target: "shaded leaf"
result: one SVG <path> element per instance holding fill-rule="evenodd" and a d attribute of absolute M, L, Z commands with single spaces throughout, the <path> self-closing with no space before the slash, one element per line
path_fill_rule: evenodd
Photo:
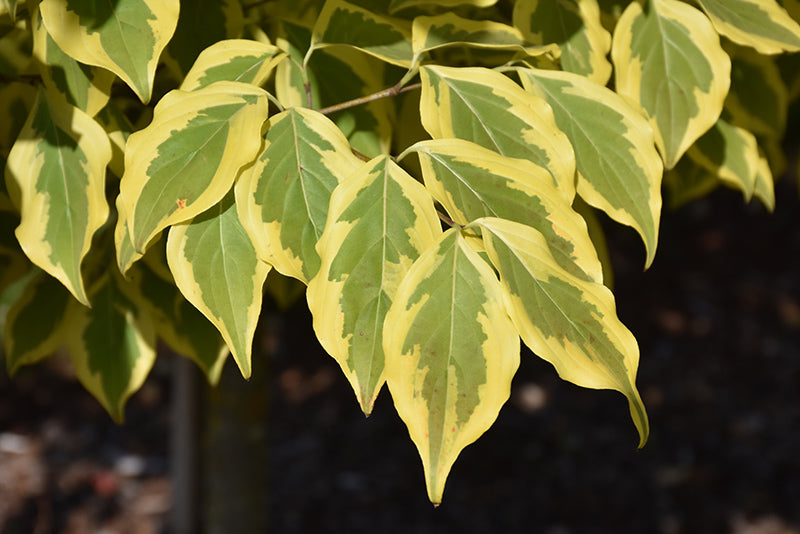
<path fill-rule="evenodd" d="M 540 357 L 553 364 L 561 378 L 581 386 L 596 389 L 615 389 L 627 397 L 631 414 L 640 436 L 639 448 L 647 441 L 649 427 L 645 409 L 635 385 L 639 356 L 638 346 L 633 334 L 617 319 L 613 294 L 604 285 L 579 279 L 566 272 L 555 263 L 542 235 L 533 228 L 511 221 L 494 218 L 484 218 L 475 223 L 481 230 L 488 255 L 500 275 L 506 308 L 525 343 Z"/>
<path fill-rule="evenodd" d="M 244 24 L 244 18 L 241 0 L 192 0 L 191 4 L 185 2 L 180 14 L 174 34 L 168 45 L 167 52 L 177 62 L 180 72 L 187 73 L 202 51 L 218 42 L 233 38 L 239 38 Z"/>
<path fill-rule="evenodd" d="M 557 126 L 567 135 L 575 153 L 578 175 L 577 192 L 587 203 L 604 211 L 614 220 L 631 226 L 641 235 L 647 250 L 645 266 L 649 267 L 656 253 L 661 205 L 661 179 L 664 167 L 655 146 L 653 130 L 639 111 L 614 92 L 579 75 L 565 72 L 521 68 L 519 72 L 524 86 L 546 100 L 553 110 Z"/>
<path fill-rule="evenodd" d="M 89 251 L 92 236 L 108 218 L 109 210 L 105 195 L 105 168 L 111 157 L 111 148 L 105 131 L 88 115 L 66 103 L 52 103 L 40 89 L 36 102 L 20 135 L 9 155 L 5 175 L 9 190 L 18 191 L 21 216 L 21 222 L 16 232 L 20 245 L 32 262 L 62 282 L 81 303 L 88 303 L 81 274 L 81 262 Z"/>
<path fill-rule="evenodd" d="M 519 364 L 519 337 L 502 305 L 502 290 L 493 271 L 467 243 L 457 229 L 450 229 L 415 262 L 397 289 L 394 301 L 386 317 L 384 335 L 384 350 L 386 354 L 386 378 L 396 409 L 405 423 L 422 459 L 429 498 L 433 503 L 440 503 L 446 479 L 453 464 L 463 448 L 473 442 L 493 424 L 501 407 L 509 397 L 511 380 Z"/>
<path fill-rule="evenodd" d="M 353 155 L 347 141 L 339 129 L 323 114 L 303 108 L 292 108 L 270 118 L 261 154 L 252 166 L 243 171 L 236 184 L 236 202 L 241 222 L 250 236 L 260 259 L 273 265 L 279 272 L 307 283 L 318 272 L 320 261 L 315 246 L 324 228 L 331 193 L 338 183 L 362 165 L 361 161 Z"/>
<path fill-rule="evenodd" d="M 688 147 L 718 120 L 730 83 L 730 59 L 719 44 L 719 36 L 703 13 L 690 5 L 674 0 L 651 0 L 646 11 L 638 2 L 633 2 L 626 8 L 615 30 L 611 54 L 615 69 L 616 91 L 640 104 L 648 116 L 655 132 L 656 143 L 668 169 L 674 166 Z"/>
<path fill-rule="evenodd" d="M 698 0 L 700 7 L 704 10 L 719 33 L 739 44 L 752 47 L 762 54 L 774 54 L 800 51 L 800 25 L 774 0 Z"/>
<path fill-rule="evenodd" d="M 317 246 L 321 259 L 320 271 L 309 284 L 307 294 L 309 308 L 313 315 L 315 331 L 322 345 L 338 362 L 351 384 L 363 411 L 368 415 L 384 381 L 383 325 L 385 317 L 399 284 L 413 261 L 426 249 L 434 243 L 441 229 L 431 198 L 422 186 L 386 156 L 380 156 L 363 166 L 335 189 L 332 195 L 325 229 Z"/>
<path fill-rule="evenodd" d="M 410 8 L 429 7 L 435 7 L 439 8 L 452 7 L 466 5 L 477 7 L 489 7 L 495 4 L 497 0 L 412 0 L 391 0 L 389 4 L 389 12 L 393 14 L 402 10 Z"/>

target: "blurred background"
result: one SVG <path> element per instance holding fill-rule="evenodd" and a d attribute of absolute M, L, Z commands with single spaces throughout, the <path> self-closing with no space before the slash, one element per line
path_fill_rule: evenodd
<path fill-rule="evenodd" d="M 421 463 L 384 387 L 372 415 L 365 420 L 338 365 L 318 347 L 303 300 L 285 313 L 266 314 L 257 334 L 254 379 L 246 384 L 229 364 L 222 392 L 210 392 L 190 367 L 188 385 L 174 379 L 183 362 L 173 355 L 161 356 L 145 386 L 129 400 L 125 424 L 118 427 L 72 377 L 68 366 L 57 358 L 19 372 L 13 381 L 0 369 L 0 533 L 166 533 L 188 531 L 253 532 L 576 533 L 679 533 L 800 534 L 800 210 L 797 175 L 789 175 L 776 184 L 777 210 L 771 215 L 757 202 L 745 204 L 740 194 L 724 189 L 663 215 L 658 254 L 651 269 L 643 273 L 644 249 L 634 231 L 604 220 L 614 268 L 618 315 L 639 340 L 641 355 L 638 385 L 650 413 L 651 437 L 642 451 L 623 396 L 614 392 L 585 390 L 559 380 L 551 366 L 525 351 L 508 401 L 494 427 L 461 454 L 449 477 L 442 505 L 435 510 L 427 500 Z M 234 417 L 244 421 L 246 445 L 214 438 L 213 433 Z M 175 443 L 175 429 L 189 427 L 204 447 L 200 452 Z M 214 523 L 232 510 L 247 526 Z M 198 395 L 197 414 L 175 408 Z M 233 502 L 228 512 L 214 510 L 225 498 Z M 183 483 L 180 497 L 171 491 Z"/>

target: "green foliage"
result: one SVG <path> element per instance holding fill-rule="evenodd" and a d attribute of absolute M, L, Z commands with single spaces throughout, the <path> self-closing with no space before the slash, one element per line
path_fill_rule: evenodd
<path fill-rule="evenodd" d="M 155 360 L 157 339 L 196 362 L 214 384 L 229 352 L 246 378 L 250 375 L 252 343 L 266 285 L 284 305 L 304 285 L 319 342 L 339 364 L 367 415 L 385 382 L 420 454 L 432 503 L 440 503 L 447 475 L 460 452 L 490 427 L 508 396 L 523 342 L 567 380 L 588 388 L 617 390 L 625 396 L 643 447 L 649 432 L 646 411 L 635 385 L 640 350 L 633 335 L 617 318 L 613 293 L 603 285 L 607 254 L 592 208 L 638 231 L 646 248 L 645 267 L 655 261 L 664 180 L 674 206 L 725 184 L 774 207 L 773 177 L 783 172 L 779 149 L 789 105 L 800 93 L 796 56 L 776 56 L 800 50 L 799 3 L 770 0 L 532 0 L 242 1 L 119 0 L 105 11 L 89 0 L 0 1 L 0 160 L 6 186 L 0 195 L 0 290 L 5 291 L 5 359 L 10 374 L 64 347 L 78 377 L 116 420 L 123 420 L 125 400 L 141 386 Z"/>

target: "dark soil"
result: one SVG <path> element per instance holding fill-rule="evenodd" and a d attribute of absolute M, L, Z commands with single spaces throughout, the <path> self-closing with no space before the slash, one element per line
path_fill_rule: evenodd
<path fill-rule="evenodd" d="M 796 185 L 785 179 L 781 182 L 776 213 L 770 215 L 755 202 L 745 205 L 738 193 L 722 190 L 663 217 L 659 248 L 653 268 L 643 273 L 644 250 L 633 231 L 608 223 L 619 315 L 640 341 L 641 357 L 638 384 L 649 411 L 652 433 L 646 448 L 637 451 L 637 436 L 623 397 L 615 392 L 585 390 L 559 380 L 551 367 L 526 351 L 513 386 L 513 396 L 490 431 L 461 454 L 449 478 L 443 504 L 436 510 L 428 503 L 419 458 L 384 389 L 372 416 L 365 420 L 336 364 L 319 349 L 302 304 L 281 318 L 282 340 L 271 362 L 270 486 L 264 496 L 272 532 L 491 533 L 679 533 L 800 534 L 800 206 Z M 169 443 L 172 360 L 162 358 L 142 391 L 130 400 L 126 425 L 116 427 L 98 405 L 67 375 L 58 361 L 21 372 L 13 381 L 0 374 L 0 531 L 8 533 L 95 532 L 122 533 L 169 532 Z"/>

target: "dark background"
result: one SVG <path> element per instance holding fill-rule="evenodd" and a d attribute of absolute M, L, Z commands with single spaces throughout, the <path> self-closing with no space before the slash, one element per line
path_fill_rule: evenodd
<path fill-rule="evenodd" d="M 651 269 L 643 273 L 644 249 L 633 230 L 605 221 L 614 265 L 618 315 L 639 340 L 641 355 L 638 385 L 648 409 L 652 432 L 646 448 L 636 451 L 637 437 L 623 396 L 615 392 L 586 390 L 559 380 L 551 366 L 525 351 L 507 404 L 493 427 L 458 458 L 449 477 L 442 506 L 435 510 L 427 500 L 420 460 L 384 389 L 370 418 L 365 420 L 335 362 L 319 349 L 303 301 L 258 335 L 257 346 L 271 345 L 276 353 L 260 366 L 270 368 L 271 396 L 268 427 L 270 488 L 261 496 L 272 532 L 418 532 L 666 533 L 800 534 L 800 205 L 795 175 L 778 183 L 776 213 L 770 214 L 756 201 L 746 205 L 739 193 L 723 189 L 663 216 L 658 253 Z M 100 532 L 129 533 L 167 532 L 170 505 L 169 454 L 174 357 L 162 357 L 142 390 L 130 399 L 125 426 L 116 426 L 94 400 L 72 379 L 59 359 L 20 372 L 12 381 L 0 370 L 0 533 Z"/>

